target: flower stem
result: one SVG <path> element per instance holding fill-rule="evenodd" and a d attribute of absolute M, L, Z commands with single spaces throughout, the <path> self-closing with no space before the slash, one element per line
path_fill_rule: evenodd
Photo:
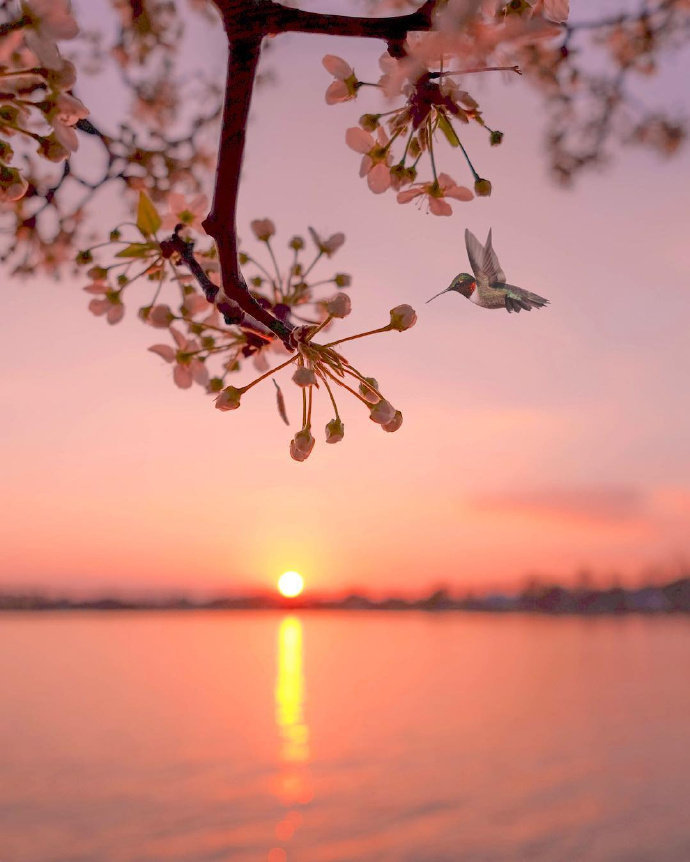
<path fill-rule="evenodd" d="M 433 175 L 434 177 L 434 183 L 438 185 L 438 180 L 435 161 L 433 149 L 433 133 L 430 120 L 427 120 L 427 127 L 429 150 L 430 157 Z"/>
<path fill-rule="evenodd" d="M 470 74 L 491 71 L 512 71 L 519 75 L 523 75 L 518 65 L 512 65 L 510 66 L 500 66 L 478 67 L 460 70 L 447 71 L 431 72 L 427 75 L 431 79 L 436 79 L 448 76 L 456 75 Z"/>
<path fill-rule="evenodd" d="M 334 409 L 335 414 L 335 418 L 339 420 L 340 418 L 336 402 L 334 397 L 330 386 L 327 379 L 327 374 L 319 369 L 316 371 L 323 381 L 329 396 Z"/>
<path fill-rule="evenodd" d="M 330 371 L 326 370 L 326 374 L 332 378 L 336 384 L 344 388 L 361 401 L 370 410 L 372 405 L 370 405 L 366 400 L 360 393 L 350 387 L 342 381 L 335 377 Z"/>
<path fill-rule="evenodd" d="M 468 154 L 458 136 L 458 142 L 461 150 L 476 182 L 480 179 L 480 178 L 471 161 Z"/>
<path fill-rule="evenodd" d="M 277 261 L 269 239 L 267 238 L 266 243 L 276 274 L 276 283 L 278 290 L 282 292 L 282 281 Z"/>
<path fill-rule="evenodd" d="M 310 333 L 306 339 L 306 341 L 310 342 L 316 334 L 324 328 L 329 322 L 333 320 L 333 315 L 328 315 L 328 317 L 324 320 Z"/>
<path fill-rule="evenodd" d="M 276 372 L 294 362 L 298 358 L 298 354 L 297 354 L 278 366 L 268 371 L 250 383 L 241 388 L 242 391 L 246 391 L 254 386 L 266 378 L 273 375 Z"/>
<path fill-rule="evenodd" d="M 336 345 L 375 334 L 390 331 L 391 327 L 390 324 L 383 327 L 340 339 L 320 346 L 326 348 L 332 347 Z"/>
<path fill-rule="evenodd" d="M 305 271 L 301 274 L 301 281 L 304 282 L 307 276 L 311 271 L 315 265 L 323 255 L 323 253 L 320 249 L 318 253 L 312 262 Z"/>
<path fill-rule="evenodd" d="M 273 282 L 273 278 L 266 268 L 254 258 L 248 255 L 247 256 L 247 262 L 251 263 L 257 267 L 266 277 L 270 281 L 268 282 Z"/>

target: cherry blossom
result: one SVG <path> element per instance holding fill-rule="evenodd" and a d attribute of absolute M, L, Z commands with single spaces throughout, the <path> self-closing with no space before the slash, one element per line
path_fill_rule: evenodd
<path fill-rule="evenodd" d="M 569 16 L 569 0 L 543 0 L 543 9 L 545 17 L 555 22 L 560 23 L 566 22 Z M 538 0 L 536 6 L 540 5 Z"/>
<path fill-rule="evenodd" d="M 56 40 L 65 40 L 74 38 L 79 32 L 78 26 L 71 13 L 69 0 L 26 0 L 22 4 L 23 15 L 30 21 L 25 33 L 26 44 L 35 53 L 41 64 L 49 68 L 60 68 L 63 62 L 56 44 Z"/>
<path fill-rule="evenodd" d="M 310 227 L 308 229 L 311 236 L 320 253 L 324 254 L 329 258 L 345 243 L 345 234 L 341 232 L 336 233 L 325 239 L 321 238 L 314 228 Z"/>
<path fill-rule="evenodd" d="M 120 291 L 113 290 L 104 282 L 95 281 L 83 289 L 87 292 L 101 297 L 90 300 L 88 307 L 91 312 L 97 316 L 101 316 L 105 315 L 108 323 L 113 325 L 121 321 L 124 316 L 125 308 L 121 299 Z"/>
<path fill-rule="evenodd" d="M 392 57 L 388 52 L 384 52 L 379 59 L 379 66 L 383 74 L 379 77 L 378 84 L 387 99 L 391 100 L 402 95 L 408 96 L 412 89 L 411 83 L 427 70 L 425 64 L 418 61 L 415 57 L 411 57 L 408 52 L 408 41 L 405 47 L 406 56 L 400 59 Z"/>
<path fill-rule="evenodd" d="M 196 354 L 200 349 L 200 345 L 196 339 L 188 339 L 171 325 L 170 331 L 176 343 L 177 350 L 168 344 L 154 345 L 148 348 L 169 363 L 174 364 L 173 373 L 173 380 L 179 388 L 190 388 L 194 382 L 206 387 L 209 380 L 209 374 L 205 365 Z"/>
<path fill-rule="evenodd" d="M 72 127 L 56 117 L 53 121 L 54 136 L 58 143 L 66 150 L 70 152 L 75 152 L 78 148 L 78 139 L 76 133 Z"/>
<path fill-rule="evenodd" d="M 148 324 L 155 328 L 163 328 L 167 329 L 173 321 L 175 316 L 170 308 L 167 304 L 158 304 L 150 308 L 144 318 Z"/>
<path fill-rule="evenodd" d="M 65 126 L 59 130 L 65 142 L 59 140 L 55 131 L 46 137 L 40 138 L 37 153 L 49 161 L 57 163 L 64 161 L 69 158 L 71 152 L 75 149 L 77 144 L 76 135 L 69 127 Z"/>
<path fill-rule="evenodd" d="M 18 200 L 23 197 L 27 190 L 28 186 L 27 182 L 16 168 L 0 163 L 0 201 L 11 202 Z"/>
<path fill-rule="evenodd" d="M 72 152 L 76 151 L 78 147 L 78 139 L 73 127 L 79 120 L 87 117 L 90 112 L 80 100 L 70 94 L 61 92 L 53 99 L 47 101 L 48 107 L 45 111 L 46 120 L 52 125 L 56 138 L 63 147 Z"/>
<path fill-rule="evenodd" d="M 76 68 L 72 62 L 61 57 L 60 62 L 55 68 L 47 68 L 44 73 L 47 82 L 50 88 L 57 91 L 63 91 L 71 89 L 75 84 L 77 79 Z"/>
<path fill-rule="evenodd" d="M 254 220 L 249 224 L 255 236 L 261 241 L 267 242 L 276 232 L 275 226 L 272 220 L 268 218 Z"/>
<path fill-rule="evenodd" d="M 437 181 L 422 183 L 418 183 L 398 193 L 397 197 L 398 203 L 406 203 L 418 197 L 426 198 L 429 210 L 433 215 L 448 216 L 452 215 L 452 208 L 445 198 L 449 197 L 465 202 L 473 199 L 473 193 L 466 187 L 457 185 L 448 174 L 440 173 Z"/>
<path fill-rule="evenodd" d="M 356 98 L 359 83 L 351 66 L 343 59 L 334 55 L 325 55 L 322 60 L 323 66 L 335 79 L 326 90 L 325 99 L 329 105 L 347 101 Z"/>
<path fill-rule="evenodd" d="M 346 143 L 350 148 L 363 155 L 360 167 L 360 177 L 366 176 L 369 189 L 376 194 L 381 194 L 391 187 L 391 178 L 390 169 L 391 157 L 388 138 L 382 127 L 378 128 L 376 138 L 370 133 L 359 127 L 352 127 L 346 131 Z"/>
<path fill-rule="evenodd" d="M 190 199 L 179 193 L 171 192 L 167 200 L 169 212 L 163 216 L 161 225 L 164 229 L 171 230 L 175 228 L 177 224 L 181 224 L 203 234 L 202 222 L 208 211 L 208 198 L 202 194 L 197 195 Z"/>
<path fill-rule="evenodd" d="M 205 296 L 195 291 L 194 292 L 186 294 L 180 308 L 181 313 L 186 317 L 193 317 L 194 315 L 207 310 L 209 303 Z"/>

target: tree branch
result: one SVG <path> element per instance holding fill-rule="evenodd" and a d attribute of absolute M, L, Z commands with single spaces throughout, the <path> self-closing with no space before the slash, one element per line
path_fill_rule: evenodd
<path fill-rule="evenodd" d="M 407 15 L 386 17 L 358 17 L 310 12 L 290 7 L 286 7 L 269 0 L 266 4 L 267 12 L 268 32 L 272 34 L 291 31 L 363 38 L 377 38 L 394 42 L 404 40 L 410 31 L 425 31 L 431 28 L 432 13 L 439 0 L 428 0 L 416 11 Z"/>
<path fill-rule="evenodd" d="M 229 50 L 221 134 L 212 209 L 203 224 L 205 230 L 216 242 L 220 260 L 222 291 L 220 297 L 207 294 L 207 298 L 216 299 L 216 305 L 229 322 L 237 322 L 237 306 L 260 322 L 287 344 L 293 327 L 281 321 L 260 305 L 249 292 L 239 269 L 236 226 L 236 215 L 239 180 L 245 143 L 247 118 L 260 50 L 261 34 L 251 37 L 235 38 L 229 35 Z M 231 20 L 225 30 L 230 32 L 236 21 Z M 218 4 L 225 18 L 228 11 Z"/>
<path fill-rule="evenodd" d="M 170 238 L 159 243 L 164 257 L 169 258 L 173 253 L 177 253 L 203 291 L 206 299 L 213 304 L 218 293 L 218 287 L 210 279 L 194 255 L 194 243 L 183 239 L 179 234 L 179 230 L 184 226 L 179 224 Z M 237 303 L 230 300 L 216 304 L 224 316 L 227 324 L 235 324 L 257 336 L 265 342 L 272 340 L 273 333 L 257 320 L 255 315 L 250 315 Z M 250 296 L 251 301 L 256 302 L 254 298 Z M 257 303 L 258 308 L 263 308 Z"/>
<path fill-rule="evenodd" d="M 391 50 L 399 55 L 401 44 L 410 30 L 428 30 L 431 26 L 431 16 L 438 0 L 427 0 L 420 9 L 409 15 L 382 18 L 356 17 L 306 12 L 283 6 L 273 0 L 213 0 L 221 15 L 228 40 L 228 60 L 221 134 L 212 208 L 202 226 L 216 242 L 219 254 L 222 287 L 220 296 L 210 296 L 222 312 L 234 323 L 238 306 L 266 326 L 288 346 L 294 326 L 280 320 L 259 304 L 249 292 L 239 268 L 236 225 L 238 187 L 245 145 L 247 121 L 262 39 L 265 35 L 293 31 L 385 39 Z"/>

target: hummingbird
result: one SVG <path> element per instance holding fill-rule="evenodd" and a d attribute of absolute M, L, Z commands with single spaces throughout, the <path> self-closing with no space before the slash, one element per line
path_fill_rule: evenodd
<path fill-rule="evenodd" d="M 480 306 L 489 309 L 504 308 L 509 312 L 539 308 L 548 304 L 549 300 L 529 291 L 506 282 L 506 277 L 500 266 L 497 256 L 492 246 L 492 232 L 490 228 L 485 247 L 469 230 L 465 229 L 465 240 L 469 261 L 474 275 L 463 272 L 455 277 L 448 288 L 432 297 L 428 302 L 448 291 L 456 291 Z"/>

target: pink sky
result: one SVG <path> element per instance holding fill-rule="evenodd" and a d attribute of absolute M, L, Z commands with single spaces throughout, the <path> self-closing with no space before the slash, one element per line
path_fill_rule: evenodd
<path fill-rule="evenodd" d="M 487 121 L 507 134 L 502 147 L 490 149 L 480 134 L 467 134 L 476 166 L 495 184 L 493 197 L 455 206 L 455 216 L 442 220 L 370 193 L 357 175 L 359 157 L 343 145 L 345 129 L 378 103 L 366 93 L 356 104 L 327 107 L 322 98 L 330 79 L 319 63 L 324 53 L 342 54 L 364 78 L 373 76 L 381 45 L 295 35 L 275 40 L 270 61 L 280 81 L 256 94 L 240 201 L 240 234 L 247 239 L 249 219 L 270 216 L 278 225 L 277 249 L 310 224 L 326 234 L 343 229 L 348 241 L 324 272 L 350 271 L 354 312 L 335 332 L 345 335 L 387 323 L 389 307 L 405 302 L 419 310 L 416 328 L 355 343 L 346 354 L 379 382 L 406 419 L 398 434 L 382 434 L 357 404 L 343 403 L 346 439 L 335 447 L 319 441 L 309 461 L 299 465 L 287 456 L 290 434 L 276 414 L 271 384 L 252 389 L 237 412 L 220 414 L 199 388 L 184 392 L 173 387 L 169 367 L 145 348 L 161 338 L 138 322 L 133 307 L 115 328 L 89 315 L 81 278 L 4 285 L 1 389 L 4 513 L 0 526 L 0 588 L 239 590 L 270 587 L 284 569 L 298 569 L 313 590 L 418 591 L 443 581 L 456 588 L 510 585 L 537 571 L 566 579 L 585 566 L 608 578 L 615 572 L 635 582 L 646 567 L 675 568 L 690 550 L 690 398 L 687 381 L 690 358 L 690 258 L 688 254 L 690 151 L 664 163 L 641 151 L 624 151 L 606 173 L 584 176 L 572 191 L 559 190 L 547 179 L 537 98 L 524 82 L 485 81 L 477 87 Z M 466 226 L 483 239 L 489 227 L 508 279 L 552 299 L 550 308 L 518 316 L 479 309 L 453 293 L 423 304 L 468 265 L 462 237 Z M 469 181 L 459 156 L 449 154 L 442 164 L 460 183 Z M 287 377 L 283 377 L 291 419 L 297 416 L 297 399 Z M 326 404 L 317 400 L 317 429 L 332 417 Z M 680 77 L 671 70 L 661 83 L 676 82 L 680 107 Z M 115 209 L 106 230 L 121 217 Z"/>

